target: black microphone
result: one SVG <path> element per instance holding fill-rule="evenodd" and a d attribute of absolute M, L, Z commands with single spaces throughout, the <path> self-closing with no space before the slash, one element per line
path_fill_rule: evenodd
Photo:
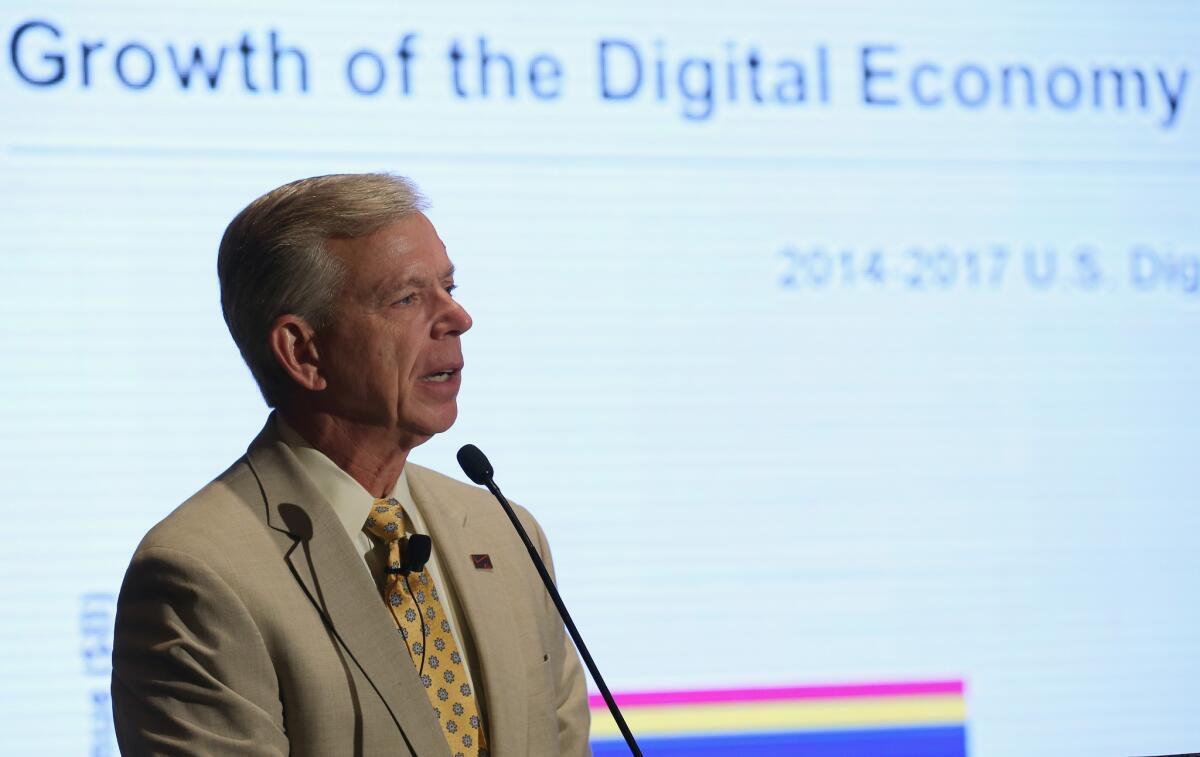
<path fill-rule="evenodd" d="M 457 454 L 457 459 L 464 473 L 475 483 L 482 486 L 494 485 L 493 481 L 494 471 L 489 461 L 481 450 L 473 444 L 467 444 L 460 448 Z"/>
<path fill-rule="evenodd" d="M 431 555 L 431 540 L 429 536 L 422 534 L 413 534 L 406 539 L 404 547 L 401 551 L 401 565 L 397 567 L 389 567 L 385 569 L 387 574 L 407 576 L 410 572 L 421 572 Z"/>
<path fill-rule="evenodd" d="M 580 655 L 600 691 L 632 754 L 638 757 L 642 757 L 642 753 L 589 652 L 540 556 L 510 505 L 493 480 L 494 470 L 483 452 L 473 445 L 467 443 L 457 452 L 457 459 L 465 474 L 475 483 L 486 487 L 496 498 L 506 513 L 524 544 Z"/>

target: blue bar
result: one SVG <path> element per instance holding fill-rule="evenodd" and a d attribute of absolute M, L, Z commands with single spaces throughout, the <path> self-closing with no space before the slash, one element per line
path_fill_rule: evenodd
<path fill-rule="evenodd" d="M 639 738 L 638 743 L 645 755 L 659 757 L 724 757 L 743 754 L 769 757 L 966 757 L 966 726 L 943 726 L 938 727 L 774 733 L 708 736 L 654 737 Z M 606 739 L 592 742 L 594 757 L 614 757 L 630 754 L 623 741 Z"/>

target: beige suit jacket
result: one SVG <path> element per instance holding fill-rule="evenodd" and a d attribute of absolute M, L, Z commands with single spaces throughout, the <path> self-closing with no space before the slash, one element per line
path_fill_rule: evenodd
<path fill-rule="evenodd" d="M 268 422 L 245 456 L 152 529 L 137 548 L 120 591 L 114 637 L 112 695 L 116 733 L 126 755 L 411 755 L 446 757 L 451 755 L 420 681 L 377 590 L 341 524 Z M 464 641 L 473 651 L 491 756 L 590 755 L 585 684 L 579 660 L 521 542 L 499 506 L 488 493 L 412 464 L 407 467 L 410 486 L 461 607 Z M 528 512 L 518 507 L 518 514 L 547 564 L 550 557 L 544 533 Z M 476 569 L 470 555 L 489 554 L 493 569 Z"/>

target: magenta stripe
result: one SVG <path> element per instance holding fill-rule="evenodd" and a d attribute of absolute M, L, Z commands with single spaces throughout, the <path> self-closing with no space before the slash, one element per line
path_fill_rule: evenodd
<path fill-rule="evenodd" d="M 962 695 L 965 687 L 961 680 L 797 686 L 787 687 L 635 692 L 620 693 L 613 695 L 620 706 L 641 707 L 698 704 L 736 703 L 869 697 L 900 697 L 922 695 Z M 598 693 L 589 696 L 589 706 L 598 709 L 606 708 L 603 699 Z"/>

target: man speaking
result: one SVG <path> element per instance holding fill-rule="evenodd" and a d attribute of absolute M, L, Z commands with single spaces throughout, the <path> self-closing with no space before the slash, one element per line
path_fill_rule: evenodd
<path fill-rule="evenodd" d="M 322 176 L 286 184 L 254 201 L 228 225 L 217 262 L 224 318 L 268 405 L 276 409 L 243 457 L 151 530 L 136 550 L 119 595 L 114 643 L 112 690 L 116 733 L 124 754 L 205 755 L 588 755 L 587 697 L 581 666 L 550 600 L 506 516 L 487 493 L 406 462 L 409 451 L 454 424 L 463 363 L 460 338 L 473 321 L 453 297 L 454 269 L 413 185 L 398 176 L 367 174 Z M 549 561 L 545 536 L 527 511 L 518 510 L 539 551 Z"/>

